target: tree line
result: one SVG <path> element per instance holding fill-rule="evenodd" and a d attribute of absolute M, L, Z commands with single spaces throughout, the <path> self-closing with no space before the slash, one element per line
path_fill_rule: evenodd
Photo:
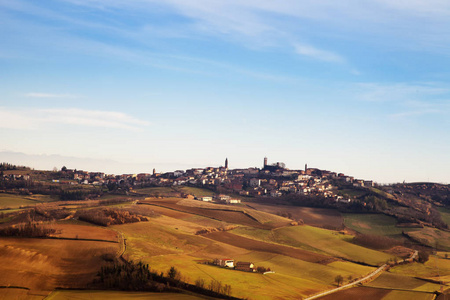
<path fill-rule="evenodd" d="M 132 291 L 168 292 L 175 292 L 179 293 L 184 291 L 188 291 L 216 298 L 225 299 L 239 299 L 231 296 L 231 286 L 216 280 L 212 280 L 208 285 L 203 279 L 198 279 L 194 285 L 182 281 L 181 273 L 173 266 L 165 273 L 161 272 L 159 273 L 149 267 L 149 265 L 141 262 L 135 262 L 131 261 L 126 263 L 115 261 L 112 265 L 102 267 L 97 276 L 96 282 L 105 288 Z"/>

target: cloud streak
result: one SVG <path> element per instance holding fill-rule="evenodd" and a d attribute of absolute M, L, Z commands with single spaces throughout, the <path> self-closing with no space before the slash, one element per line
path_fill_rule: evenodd
<path fill-rule="evenodd" d="M 302 56 L 304 56 L 319 60 L 328 62 L 341 63 L 345 62 L 345 59 L 339 55 L 332 52 L 316 48 L 310 45 L 302 44 L 296 44 L 295 47 L 296 53 Z"/>
<path fill-rule="evenodd" d="M 371 102 L 407 102 L 420 101 L 424 99 L 432 100 L 441 97 L 445 97 L 450 94 L 450 89 L 439 83 L 395 83 L 391 84 L 371 83 L 361 83 L 356 86 L 358 98 L 361 100 Z"/>
<path fill-rule="evenodd" d="M 26 97 L 35 98 L 64 98 L 73 99 L 78 97 L 76 95 L 68 94 L 62 94 L 44 93 L 40 93 L 33 92 L 25 94 Z"/>
<path fill-rule="evenodd" d="M 49 109 L 29 109 L 15 110 L 8 108 L 0 108 L 0 128 L 13 129 L 35 130 L 52 124 L 69 125 L 73 125 L 89 127 L 120 129 L 132 131 L 142 131 L 143 128 L 150 125 L 149 121 L 142 120 L 121 112 L 93 110 L 87 110 L 75 108 Z"/>

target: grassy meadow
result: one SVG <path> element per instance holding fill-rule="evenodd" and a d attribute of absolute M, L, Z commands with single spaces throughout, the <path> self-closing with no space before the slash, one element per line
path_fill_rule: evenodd
<path fill-rule="evenodd" d="M 449 226 L 450 226 L 450 209 L 446 208 L 439 207 L 438 210 L 441 215 L 442 220 Z"/>
<path fill-rule="evenodd" d="M 422 280 L 411 276 L 402 275 L 388 272 L 385 272 L 382 274 L 373 281 L 367 284 L 367 286 L 373 287 L 393 289 L 400 289 L 417 291 L 428 292 L 440 291 L 440 285 Z"/>
<path fill-rule="evenodd" d="M 381 214 L 363 214 L 346 213 L 344 216 L 344 222 L 347 227 L 363 234 L 376 235 L 385 236 L 393 238 L 397 238 L 401 236 L 402 231 L 409 231 L 407 232 L 418 230 L 415 228 L 404 228 L 396 227 L 397 222 L 395 218 Z"/>
<path fill-rule="evenodd" d="M 407 233 L 416 240 L 420 241 L 423 244 L 429 246 L 433 248 L 437 248 L 438 250 L 443 249 L 450 252 L 450 232 L 441 230 L 434 228 L 426 227 L 421 229 Z"/>
<path fill-rule="evenodd" d="M 380 265 L 384 263 L 389 259 L 394 257 L 385 253 L 360 246 L 351 243 L 353 236 L 339 233 L 335 231 L 328 230 L 310 226 L 294 226 L 290 227 L 285 227 L 273 230 L 267 230 L 244 227 L 239 227 L 231 232 L 265 241 L 288 245 L 315 252 L 343 258 L 368 264 L 375 265 Z"/>
<path fill-rule="evenodd" d="M 11 208 L 19 208 L 23 206 L 28 206 L 35 205 L 41 202 L 42 201 L 37 200 L 33 200 L 32 198 L 25 196 L 9 194 L 0 193 L 0 209 Z"/>
<path fill-rule="evenodd" d="M 395 267 L 390 270 L 391 273 L 410 276 L 423 278 L 427 278 L 439 280 L 440 277 L 442 277 L 441 279 L 450 284 L 450 260 L 443 255 L 448 254 L 450 257 L 450 253 L 446 252 L 438 252 L 437 255 L 430 255 L 428 261 L 423 264 L 419 263 L 414 264 L 400 265 Z M 446 280 L 442 278 L 447 278 Z"/>

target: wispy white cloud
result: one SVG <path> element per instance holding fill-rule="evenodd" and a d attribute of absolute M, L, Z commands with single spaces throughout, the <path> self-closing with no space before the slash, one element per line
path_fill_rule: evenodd
<path fill-rule="evenodd" d="M 434 82 L 414 83 L 394 83 L 390 84 L 382 83 L 362 83 L 358 84 L 356 90 L 353 91 L 357 100 L 366 102 L 366 105 L 370 105 L 375 109 L 383 112 L 383 115 L 393 119 L 404 119 L 434 114 L 437 115 L 446 115 L 450 114 L 450 90 L 444 83 Z"/>
<path fill-rule="evenodd" d="M 91 110 L 85 110 L 73 108 L 68 109 L 44 109 L 38 110 L 38 112 L 46 115 L 44 121 L 47 122 L 68 124 L 110 128 L 118 128 L 130 130 L 139 130 L 143 126 L 148 126 L 150 123 L 120 112 Z"/>
<path fill-rule="evenodd" d="M 443 85 L 438 83 L 394 83 L 390 84 L 372 83 L 361 83 L 356 86 L 357 92 L 356 90 L 357 97 L 361 100 L 372 102 L 403 102 L 420 101 L 424 99 L 430 100 L 450 93 L 450 89 Z"/>
<path fill-rule="evenodd" d="M 121 112 L 93 110 L 87 110 L 74 108 L 52 109 L 20 109 L 2 108 L 0 111 L 0 128 L 13 129 L 20 129 L 33 130 L 42 128 L 50 124 L 59 124 L 76 125 L 89 127 L 108 128 L 120 129 L 134 131 L 140 131 L 145 127 L 150 125 L 150 122 L 136 118 L 130 115 Z"/>
<path fill-rule="evenodd" d="M 345 59 L 339 55 L 330 51 L 319 49 L 310 45 L 302 44 L 296 44 L 295 47 L 296 53 L 300 55 L 309 57 L 315 59 L 328 62 L 342 63 L 345 62 Z"/>
<path fill-rule="evenodd" d="M 399 119 L 411 117 L 415 117 L 424 115 L 435 114 L 441 114 L 444 112 L 438 109 L 425 109 L 423 110 L 406 111 L 392 114 L 389 116 L 393 119 Z"/>
<path fill-rule="evenodd" d="M 72 98 L 70 99 L 77 98 L 77 96 L 76 95 L 68 94 L 62 94 L 44 93 L 40 93 L 33 92 L 25 94 L 26 97 L 37 98 Z"/>
<path fill-rule="evenodd" d="M 9 129 L 34 129 L 35 125 L 34 120 L 30 119 L 31 115 L 22 111 L 17 110 L 13 110 L 9 108 L 4 107 L 0 107 L 0 128 Z"/>

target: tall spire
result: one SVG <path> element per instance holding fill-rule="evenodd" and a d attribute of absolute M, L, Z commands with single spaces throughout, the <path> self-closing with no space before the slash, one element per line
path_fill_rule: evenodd
<path fill-rule="evenodd" d="M 228 158 L 226 158 L 225 163 L 225 168 L 228 169 Z"/>

